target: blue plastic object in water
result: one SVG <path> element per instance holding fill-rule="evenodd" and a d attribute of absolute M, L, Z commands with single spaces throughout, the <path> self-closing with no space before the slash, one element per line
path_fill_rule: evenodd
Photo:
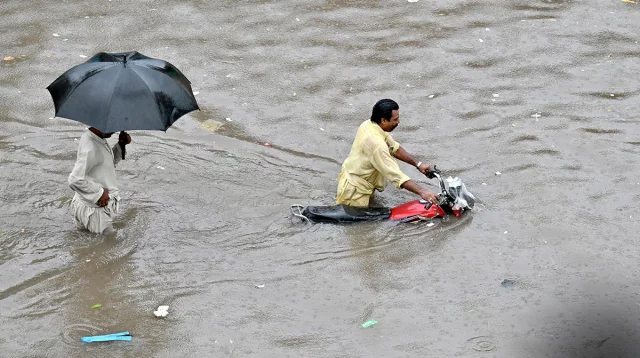
<path fill-rule="evenodd" d="M 132 339 L 129 332 L 121 332 L 107 335 L 93 336 L 82 337 L 81 340 L 85 343 L 97 342 L 118 341 L 131 341 Z"/>

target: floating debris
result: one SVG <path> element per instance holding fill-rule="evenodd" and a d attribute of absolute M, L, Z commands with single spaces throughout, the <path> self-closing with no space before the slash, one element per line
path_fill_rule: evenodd
<path fill-rule="evenodd" d="M 156 311 L 153 312 L 156 317 L 162 318 L 167 316 L 168 314 L 168 312 L 169 306 L 159 306 Z"/>
<path fill-rule="evenodd" d="M 366 322 L 361 324 L 363 328 L 367 328 L 374 325 L 378 323 L 374 320 L 370 320 Z"/>
<path fill-rule="evenodd" d="M 161 166 L 157 166 L 156 168 L 158 169 L 165 170 L 165 168 Z"/>
<path fill-rule="evenodd" d="M 223 125 L 221 122 L 216 121 L 212 119 L 208 119 L 201 124 L 201 127 L 206 130 L 214 132 L 220 129 Z"/>
<path fill-rule="evenodd" d="M 506 279 L 504 279 L 501 284 L 501 286 L 506 287 L 514 287 L 516 283 L 514 280 Z"/>
<path fill-rule="evenodd" d="M 129 332 L 122 332 L 118 333 L 106 335 L 96 336 L 91 336 L 81 337 L 82 342 L 87 343 L 97 342 L 118 341 L 131 341 L 132 337 L 131 337 Z"/>
<path fill-rule="evenodd" d="M 56 33 L 53 33 L 54 38 L 55 37 L 59 37 L 60 35 Z"/>
<path fill-rule="evenodd" d="M 257 288 L 264 288 L 265 286 L 265 284 L 258 284 L 254 286 Z"/>
<path fill-rule="evenodd" d="M 434 223 L 429 223 L 428 222 L 427 227 L 431 227 L 435 225 Z"/>
<path fill-rule="evenodd" d="M 10 61 L 14 61 L 15 59 L 15 57 L 11 56 L 7 56 L 3 58 L 3 60 L 8 62 Z"/>
<path fill-rule="evenodd" d="M 91 309 L 96 309 L 102 307 L 102 305 L 100 304 L 96 304 L 92 306 L 91 305 Z"/>
<path fill-rule="evenodd" d="M 498 176 L 502 174 L 502 173 L 498 171 L 494 173 L 496 174 L 494 175 Z"/>

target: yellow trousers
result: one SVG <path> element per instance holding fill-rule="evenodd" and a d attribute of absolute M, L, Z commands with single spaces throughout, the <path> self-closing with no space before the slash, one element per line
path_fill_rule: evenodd
<path fill-rule="evenodd" d="M 350 206 L 363 207 L 368 207 L 373 194 L 373 190 L 365 188 L 358 187 L 350 183 L 347 179 L 344 173 L 340 173 L 338 180 L 338 186 L 336 200 L 336 204 L 342 204 Z"/>

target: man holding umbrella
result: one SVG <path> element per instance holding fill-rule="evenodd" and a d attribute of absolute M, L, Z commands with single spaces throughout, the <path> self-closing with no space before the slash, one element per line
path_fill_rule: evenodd
<path fill-rule="evenodd" d="M 85 62 L 68 70 L 47 87 L 53 99 L 57 116 L 75 120 L 91 126 L 80 139 L 75 166 L 68 179 L 70 187 L 75 191 L 72 206 L 76 224 L 98 234 L 113 232 L 112 219 L 118 208 L 119 196 L 114 167 L 121 159 L 125 159 L 126 145 L 132 141 L 126 130 L 166 130 L 180 117 L 198 108 L 189 80 L 173 65 L 165 61 L 148 57 L 137 52 L 115 53 L 100 52 Z M 106 140 L 119 131 L 119 142 L 111 148 Z"/>
<path fill-rule="evenodd" d="M 122 158 L 123 147 L 132 142 L 130 136 L 124 131 L 120 132 L 118 143 L 111 148 L 106 139 L 111 137 L 113 133 L 102 133 L 98 129 L 91 127 L 80 138 L 77 154 L 77 160 L 68 180 L 69 185 L 75 192 L 71 205 L 76 225 L 80 228 L 85 228 L 95 234 L 108 234 L 113 232 L 112 217 L 117 211 L 120 198 L 116 180 L 115 167 Z"/>

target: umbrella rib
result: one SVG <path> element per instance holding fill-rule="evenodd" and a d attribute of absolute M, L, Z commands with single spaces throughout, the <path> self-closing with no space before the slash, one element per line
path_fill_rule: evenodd
<path fill-rule="evenodd" d="M 108 110 L 105 123 L 105 127 L 104 129 L 106 132 L 108 125 L 109 121 L 109 117 L 111 109 L 111 102 L 115 93 L 115 89 L 116 89 L 118 85 L 118 81 L 123 72 L 124 71 L 119 71 L 119 72 L 115 81 L 114 82 L 114 89 L 112 90 L 110 98 L 108 102 L 107 101 L 108 106 Z"/>
<path fill-rule="evenodd" d="M 154 93 L 146 82 L 136 71 L 132 69 L 132 70 L 144 84 L 152 94 Z M 162 118 L 162 111 L 160 110 L 160 106 L 157 101 L 154 101 L 156 105 L 156 108 L 158 112 L 158 118 Z M 164 123 L 161 124 L 164 126 Z M 155 93 L 154 96 L 155 98 Z"/>

